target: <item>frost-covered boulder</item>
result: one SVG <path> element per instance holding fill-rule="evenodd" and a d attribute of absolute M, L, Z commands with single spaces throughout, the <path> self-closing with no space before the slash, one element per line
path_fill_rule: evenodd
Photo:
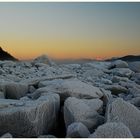
<path fill-rule="evenodd" d="M 12 82 L 5 85 L 7 86 L 5 86 L 6 92 L 6 98 L 14 99 L 18 99 L 24 96 L 25 96 L 28 91 L 28 85 L 24 83 L 20 83 Z"/>
<path fill-rule="evenodd" d="M 128 77 L 129 78 L 133 73 L 133 71 L 128 68 L 115 68 L 112 70 L 112 74 L 117 76 L 124 77 Z"/>
<path fill-rule="evenodd" d="M 30 100 L 24 101 L 8 99 L 0 99 L 0 135 L 2 135 L 7 132 L 11 133 L 14 137 L 36 137 L 44 133 L 47 133 L 53 129 L 54 129 L 57 122 L 57 116 L 59 109 L 59 104 L 60 102 L 59 95 L 55 94 L 50 94 L 52 95 L 42 96 L 36 100 L 32 101 Z"/>
<path fill-rule="evenodd" d="M 133 99 L 129 100 L 129 102 L 137 107 L 140 107 L 140 95 L 139 97 L 131 98 Z"/>
<path fill-rule="evenodd" d="M 69 138 L 87 138 L 90 134 L 90 133 L 86 126 L 80 122 L 76 122 L 71 124 L 70 124 L 67 129 L 67 132 L 66 137 Z"/>
<path fill-rule="evenodd" d="M 101 81 L 102 83 L 111 85 L 112 83 L 112 81 L 108 79 L 102 78 Z"/>
<path fill-rule="evenodd" d="M 130 80 L 126 77 L 114 76 L 113 75 L 112 81 L 113 83 L 117 83 L 121 81 L 128 82 Z"/>
<path fill-rule="evenodd" d="M 10 133 L 6 133 L 2 135 L 1 138 L 13 138 L 13 137 Z"/>
<path fill-rule="evenodd" d="M 21 101 L 27 101 L 32 100 L 27 96 L 23 96 L 25 97 L 21 97 L 20 100 Z"/>
<path fill-rule="evenodd" d="M 2 69 L 0 69 L 0 75 L 5 74 L 5 71 Z"/>
<path fill-rule="evenodd" d="M 126 126 L 122 123 L 110 122 L 112 123 L 106 123 L 98 127 L 94 133 L 90 135 L 90 138 L 133 138 L 133 137 L 128 127 Z"/>
<path fill-rule="evenodd" d="M 86 104 L 80 99 L 78 99 L 74 97 L 70 97 L 65 101 L 64 106 L 64 118 L 66 127 L 68 127 L 71 123 L 76 122 L 80 122 L 84 124 L 89 130 L 92 130 L 104 122 L 104 118 L 100 115 L 98 114 L 96 110 L 93 110 L 91 106 L 89 106 Z"/>
<path fill-rule="evenodd" d="M 117 60 L 112 62 L 110 67 L 113 68 L 128 68 L 128 63 L 124 61 L 120 60 Z"/>
<path fill-rule="evenodd" d="M 6 61 L 3 61 L 2 67 L 14 67 L 16 64 L 16 62 L 8 60 L 4 60 Z"/>
<path fill-rule="evenodd" d="M 135 73 L 133 74 L 132 75 L 131 80 L 135 81 L 136 83 L 140 85 L 140 73 Z"/>
<path fill-rule="evenodd" d="M 128 88 L 126 89 L 131 89 L 136 88 L 140 89 L 140 85 L 139 85 L 132 81 L 128 82 L 120 81 L 118 84 L 122 86 Z"/>
<path fill-rule="evenodd" d="M 46 55 L 42 55 L 34 59 L 34 62 L 37 63 L 42 63 L 47 64 L 51 66 L 53 66 L 55 63 Z"/>
<path fill-rule="evenodd" d="M 94 110 L 98 112 L 102 111 L 103 103 L 103 101 L 97 98 L 98 99 L 82 99 L 83 102 L 87 105 Z"/>
<path fill-rule="evenodd" d="M 29 89 L 28 89 L 30 93 L 36 92 L 34 91 L 36 90 L 34 86 L 29 86 Z"/>
<path fill-rule="evenodd" d="M 135 61 L 137 62 L 130 62 L 129 64 L 129 68 L 133 71 L 139 73 L 140 73 L 140 61 Z"/>
<path fill-rule="evenodd" d="M 45 86 L 47 87 L 45 92 L 51 92 L 58 93 L 63 101 L 68 97 L 87 98 L 85 99 L 100 98 L 104 95 L 103 94 L 102 91 L 97 87 L 87 84 L 77 79 L 70 79 L 64 80 L 60 79 L 57 79 L 49 81 L 44 81 L 40 82 L 40 85 Z M 38 92 L 38 91 L 39 90 L 35 91 Z"/>
<path fill-rule="evenodd" d="M 83 72 L 81 76 L 85 78 L 83 79 L 90 79 L 88 78 L 97 79 L 98 77 L 102 77 L 104 74 L 104 73 L 102 69 L 90 68 L 85 68 L 87 67 L 83 68 Z"/>
<path fill-rule="evenodd" d="M 115 84 L 113 85 L 106 85 L 105 88 L 106 90 L 110 90 L 112 94 L 117 95 L 120 93 L 127 93 L 127 88 L 120 86 L 122 85 Z"/>
<path fill-rule="evenodd" d="M 127 102 L 120 98 L 117 98 L 117 99 L 108 105 L 107 110 L 107 121 L 116 121 L 124 123 L 130 130 L 132 133 L 134 137 L 140 137 L 140 110 L 139 110 L 133 105 Z"/>
<path fill-rule="evenodd" d="M 134 87 L 130 87 L 129 89 L 129 93 L 133 95 L 135 97 L 140 97 L 140 88 L 138 88 L 132 85 Z"/>

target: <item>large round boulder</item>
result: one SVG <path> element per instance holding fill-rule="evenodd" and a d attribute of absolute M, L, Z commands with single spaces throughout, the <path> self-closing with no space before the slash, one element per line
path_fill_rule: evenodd
<path fill-rule="evenodd" d="M 66 137 L 69 138 L 87 138 L 90 134 L 90 133 L 86 126 L 80 122 L 76 122 L 71 124 L 70 124 L 67 129 L 67 133 Z"/>
<path fill-rule="evenodd" d="M 80 122 L 84 124 L 90 131 L 93 131 L 96 127 L 104 122 L 104 117 L 100 115 L 99 116 L 99 112 L 98 114 L 97 111 L 92 108 L 92 105 L 88 105 L 88 103 L 85 103 L 83 100 L 75 98 L 76 97 L 70 97 L 65 101 L 64 106 L 64 119 L 66 127 L 66 128 L 72 123 L 76 122 Z"/>

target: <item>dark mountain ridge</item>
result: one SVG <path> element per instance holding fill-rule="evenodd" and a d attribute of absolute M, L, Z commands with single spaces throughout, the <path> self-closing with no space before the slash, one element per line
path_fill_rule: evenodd
<path fill-rule="evenodd" d="M 119 59 L 120 60 L 131 62 L 138 61 L 140 61 L 140 55 L 128 55 L 126 56 L 121 57 L 117 58 L 113 58 L 105 60 L 107 61 L 114 61 Z"/>
<path fill-rule="evenodd" d="M 7 60 L 18 61 L 18 59 L 17 59 L 7 52 L 5 51 L 0 47 L 0 60 Z"/>

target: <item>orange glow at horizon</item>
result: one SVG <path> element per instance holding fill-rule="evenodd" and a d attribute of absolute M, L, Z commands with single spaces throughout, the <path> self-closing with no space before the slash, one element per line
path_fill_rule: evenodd
<path fill-rule="evenodd" d="M 47 54 L 50 57 L 56 59 L 78 59 L 82 58 L 95 59 L 100 60 L 109 58 L 114 57 L 118 57 L 131 54 L 135 55 L 139 55 L 140 50 L 138 46 L 137 54 L 135 49 L 133 52 L 133 48 L 128 50 L 127 46 L 125 49 L 125 45 L 122 41 L 120 44 L 114 44 L 116 43 L 112 40 L 113 41 L 102 40 L 102 42 L 99 40 L 94 41 L 90 40 L 60 40 L 62 39 L 57 40 L 57 39 L 45 41 L 41 40 L 29 40 L 25 39 L 27 40 L 11 40 L 3 41 L 7 43 L 1 45 L 2 48 L 7 51 L 15 57 L 19 59 L 20 60 L 26 60 L 33 59 L 43 54 Z M 119 45 L 119 49 L 118 47 Z"/>

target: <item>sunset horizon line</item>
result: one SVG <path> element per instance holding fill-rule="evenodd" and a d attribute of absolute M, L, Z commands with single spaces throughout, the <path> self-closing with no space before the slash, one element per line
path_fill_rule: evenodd
<path fill-rule="evenodd" d="M 46 55 L 50 58 L 54 60 L 59 60 L 57 61 L 61 60 L 59 61 L 64 60 L 89 60 L 87 59 L 92 60 L 102 60 L 100 61 L 104 60 L 108 60 L 114 58 L 119 58 L 127 56 L 140 56 L 140 54 L 133 53 L 129 54 L 131 53 L 128 54 L 128 53 L 120 55 L 106 56 L 101 56 L 103 57 L 99 56 L 94 56 L 92 57 L 88 56 L 74 57 L 68 57 L 70 56 L 65 57 L 61 56 L 62 57 L 48 55 L 46 51 L 46 53 L 38 54 L 40 55 L 35 55 L 31 57 L 28 57 L 28 56 L 24 58 L 23 56 L 19 56 L 14 54 L 10 51 L 1 46 L 0 47 L 1 48 L 5 51 L 11 54 L 12 56 L 21 61 L 28 61 L 33 60 L 38 57 L 44 55 Z"/>

